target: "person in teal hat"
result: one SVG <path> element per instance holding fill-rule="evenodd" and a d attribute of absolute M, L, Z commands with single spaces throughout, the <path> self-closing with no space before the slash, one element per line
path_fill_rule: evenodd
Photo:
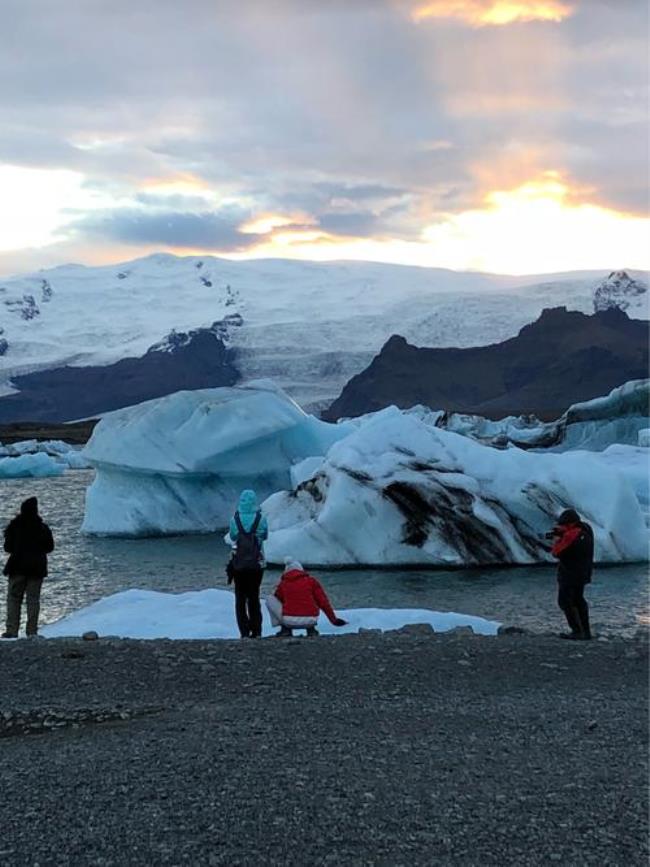
<path fill-rule="evenodd" d="M 234 549 L 228 568 L 228 583 L 234 582 L 237 624 L 242 638 L 256 638 L 261 636 L 262 626 L 262 617 L 259 594 L 265 565 L 263 544 L 268 536 L 268 527 L 267 522 L 258 506 L 257 497 L 253 490 L 248 489 L 241 492 L 238 508 L 230 522 L 229 533 Z"/>

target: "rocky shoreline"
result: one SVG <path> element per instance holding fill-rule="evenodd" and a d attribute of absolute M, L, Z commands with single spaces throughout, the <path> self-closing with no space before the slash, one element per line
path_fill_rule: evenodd
<path fill-rule="evenodd" d="M 89 421 L 64 423 L 58 422 L 16 422 L 4 424 L 0 424 L 0 443 L 7 445 L 32 439 L 37 441 L 58 440 L 74 445 L 85 445 L 97 424 L 97 420 L 87 420 Z"/>
<path fill-rule="evenodd" d="M 265 641 L 157 641 L 57 639 L 0 643 L 0 740 L 5 796 L 0 803 L 0 860 L 11 865 L 255 864 L 286 865 L 528 864 L 642 865 L 648 857 L 648 634 L 585 643 L 517 633 L 488 638 L 460 632 L 442 635 L 413 625 L 392 633 Z"/>

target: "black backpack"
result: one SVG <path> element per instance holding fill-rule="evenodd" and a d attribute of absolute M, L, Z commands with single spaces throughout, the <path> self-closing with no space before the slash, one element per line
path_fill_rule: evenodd
<path fill-rule="evenodd" d="M 236 542 L 236 548 L 232 558 L 232 566 L 234 570 L 239 571 L 259 569 L 262 561 L 262 550 L 260 541 L 257 535 L 257 531 L 261 520 L 261 512 L 257 511 L 254 521 L 249 531 L 245 531 L 238 511 L 234 514 L 234 519 L 238 529 L 239 534 Z"/>

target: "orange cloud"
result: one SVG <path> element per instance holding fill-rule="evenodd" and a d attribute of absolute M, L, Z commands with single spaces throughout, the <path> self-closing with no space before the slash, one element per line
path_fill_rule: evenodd
<path fill-rule="evenodd" d="M 259 214 L 247 221 L 239 227 L 239 231 L 245 234 L 274 235 L 277 230 L 286 227 L 314 225 L 314 218 L 304 213 L 296 213 L 289 215 L 274 213 L 272 212 Z"/>
<path fill-rule="evenodd" d="M 452 18 L 459 19 L 475 27 L 490 26 L 501 26 L 517 22 L 546 21 L 559 22 L 572 15 L 573 5 L 563 0 L 426 0 L 417 5 L 412 13 L 412 18 L 416 21 L 432 18 Z"/>
<path fill-rule="evenodd" d="M 163 177 L 151 177 L 142 179 L 139 186 L 141 190 L 159 194 L 192 194 L 201 193 L 210 190 L 210 185 L 199 177 L 191 172 L 179 172 Z"/>

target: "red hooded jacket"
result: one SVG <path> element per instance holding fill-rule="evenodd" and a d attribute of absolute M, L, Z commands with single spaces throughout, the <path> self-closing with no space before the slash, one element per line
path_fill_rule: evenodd
<path fill-rule="evenodd" d="M 559 558 L 560 554 L 576 542 L 583 531 L 582 527 L 578 524 L 562 527 L 562 535 L 558 536 L 552 548 L 552 555 Z"/>
<path fill-rule="evenodd" d="M 302 570 L 294 569 L 283 574 L 280 582 L 275 591 L 275 595 L 282 603 L 282 615 L 300 617 L 317 617 L 321 610 L 333 624 L 336 619 L 336 615 L 324 590 L 318 580 Z"/>
<path fill-rule="evenodd" d="M 580 522 L 562 526 L 558 528 L 562 531 L 554 543 L 551 553 L 559 560 L 558 580 L 586 583 L 591 582 L 594 554 L 594 541 L 593 532 L 589 524 L 581 521 Z"/>

